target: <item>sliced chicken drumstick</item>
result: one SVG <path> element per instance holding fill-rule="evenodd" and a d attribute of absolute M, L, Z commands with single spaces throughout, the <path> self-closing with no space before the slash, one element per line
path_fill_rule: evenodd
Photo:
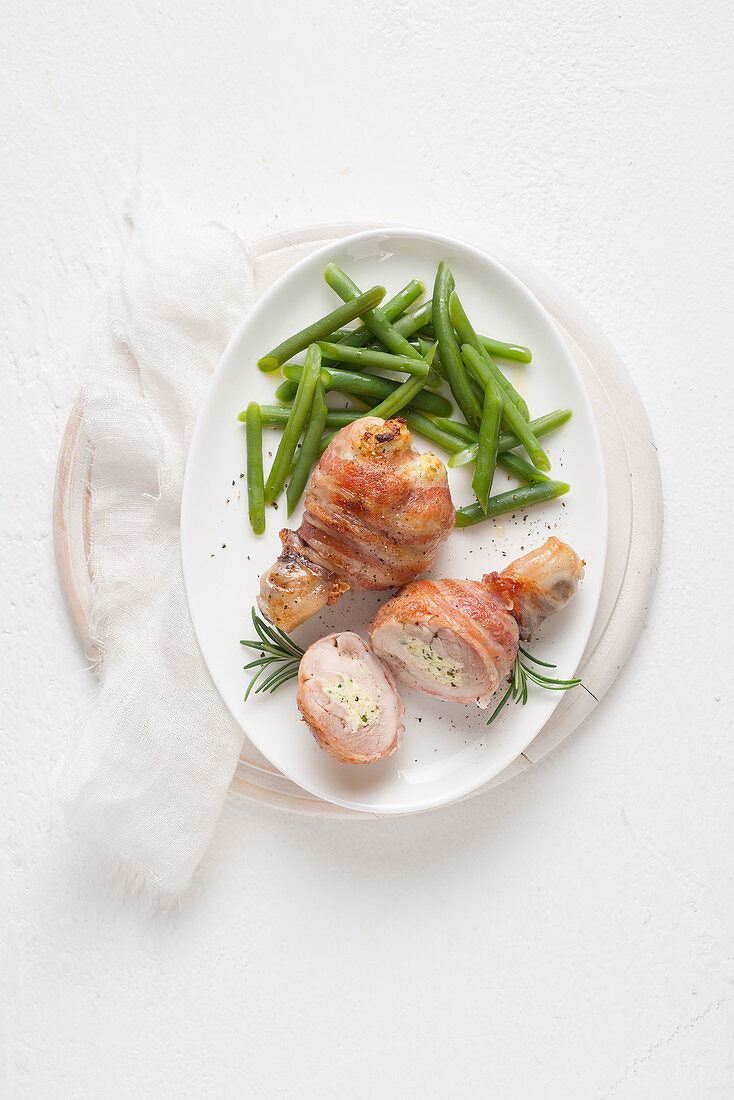
<path fill-rule="evenodd" d="M 390 672 L 374 655 L 367 644 L 356 634 L 347 631 L 327 636 L 312 644 L 302 658 L 299 670 L 298 706 L 315 739 L 324 750 L 340 762 L 367 763 L 376 761 L 392 754 L 399 745 L 402 731 L 403 707 Z"/>
<path fill-rule="evenodd" d="M 407 585 L 399 594 L 381 607 L 369 629 L 373 650 L 400 682 L 436 697 L 486 708 L 501 682 L 507 677 L 515 661 L 520 637 L 527 640 L 547 617 L 567 604 L 574 594 L 583 575 L 583 564 L 571 547 L 552 537 L 541 547 L 512 562 L 503 572 L 487 574 L 481 583 L 461 580 L 418 581 Z"/>

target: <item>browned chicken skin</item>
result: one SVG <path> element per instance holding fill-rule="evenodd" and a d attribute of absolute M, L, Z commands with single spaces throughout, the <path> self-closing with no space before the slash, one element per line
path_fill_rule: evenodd
<path fill-rule="evenodd" d="M 416 451 L 404 420 L 398 417 L 388 421 L 366 416 L 342 429 L 330 444 L 313 473 L 305 502 L 304 518 L 297 533 L 282 531 L 283 552 L 277 562 L 262 575 L 259 602 L 261 611 L 284 631 L 290 631 L 351 588 L 382 590 L 408 582 L 428 569 L 455 524 L 455 514 L 444 464 L 433 455 Z"/>
<path fill-rule="evenodd" d="M 440 698 L 487 707 L 497 688 L 511 671 L 518 649 L 519 639 L 528 639 L 548 616 L 563 607 L 573 596 L 583 575 L 583 563 L 569 546 L 552 537 L 544 545 L 511 563 L 502 573 L 487 574 L 481 583 L 461 580 L 418 581 L 406 586 L 398 595 L 381 607 L 368 631 L 374 652 L 390 669 L 398 681 Z"/>

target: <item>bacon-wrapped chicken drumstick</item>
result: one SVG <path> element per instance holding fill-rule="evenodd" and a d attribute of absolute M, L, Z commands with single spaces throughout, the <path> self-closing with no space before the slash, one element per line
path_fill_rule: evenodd
<path fill-rule="evenodd" d="M 456 522 L 444 464 L 431 453 L 419 453 L 414 447 L 404 420 L 399 417 L 386 421 L 367 416 L 343 428 L 334 438 L 313 473 L 305 502 L 304 518 L 298 531 L 281 530 L 282 552 L 277 562 L 262 575 L 258 604 L 264 615 L 287 633 L 351 588 L 381 590 L 406 583 L 429 569 Z"/>

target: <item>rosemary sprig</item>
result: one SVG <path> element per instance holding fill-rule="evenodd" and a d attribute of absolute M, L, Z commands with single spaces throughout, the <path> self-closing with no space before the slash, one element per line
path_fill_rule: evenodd
<path fill-rule="evenodd" d="M 568 680 L 554 679 L 544 675 L 527 663 L 529 661 L 534 665 L 554 669 L 555 665 L 541 660 L 533 656 L 520 646 L 512 671 L 508 688 L 497 706 L 488 720 L 487 725 L 492 724 L 510 697 L 525 706 L 528 696 L 528 681 L 542 688 L 550 690 L 567 690 L 581 684 L 581 679 L 575 678 Z"/>
<path fill-rule="evenodd" d="M 305 651 L 277 627 L 261 618 L 253 606 L 252 611 L 252 621 L 258 639 L 241 640 L 241 645 L 259 652 L 260 656 L 244 666 L 244 670 L 258 669 L 253 675 L 244 697 L 245 702 L 259 678 L 266 672 L 270 673 L 255 687 L 255 694 L 264 691 L 273 692 L 284 683 L 297 675 L 300 661 Z"/>

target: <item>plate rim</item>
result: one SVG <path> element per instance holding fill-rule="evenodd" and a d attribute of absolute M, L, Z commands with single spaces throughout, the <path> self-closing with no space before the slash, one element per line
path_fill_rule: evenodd
<path fill-rule="evenodd" d="M 480 790 L 508 768 L 541 733 L 554 714 L 563 697 L 560 692 L 542 726 L 536 730 L 522 749 L 506 754 L 492 771 L 448 795 L 425 799 L 415 806 L 381 803 L 376 807 L 363 802 L 323 793 L 294 775 L 289 769 L 274 761 L 258 738 L 251 735 L 229 705 L 216 674 L 208 661 L 200 640 L 197 620 L 192 608 L 189 585 L 191 564 L 185 534 L 191 501 L 192 459 L 203 432 L 204 411 L 211 397 L 217 377 L 242 333 L 252 321 L 253 314 L 267 308 L 270 299 L 279 296 L 284 286 L 298 279 L 302 267 L 313 265 L 319 257 L 380 236 L 401 236 L 448 246 L 470 254 L 497 268 L 544 317 L 577 381 L 586 407 L 586 414 L 591 427 L 597 462 L 602 473 L 601 483 L 603 536 L 593 612 L 582 642 L 576 667 L 580 663 L 592 633 L 602 591 L 608 551 L 608 533 L 609 529 L 607 475 L 599 429 L 583 376 L 554 318 L 529 287 L 502 261 L 481 247 L 446 233 L 417 227 L 375 224 L 369 228 L 327 241 L 299 259 L 269 286 L 244 315 L 232 334 L 209 380 L 189 443 L 181 495 L 180 523 L 182 571 L 187 604 L 196 642 L 207 670 L 228 713 L 243 734 L 276 770 L 310 795 L 331 805 L 359 813 L 380 816 L 406 816 L 450 805 Z"/>

